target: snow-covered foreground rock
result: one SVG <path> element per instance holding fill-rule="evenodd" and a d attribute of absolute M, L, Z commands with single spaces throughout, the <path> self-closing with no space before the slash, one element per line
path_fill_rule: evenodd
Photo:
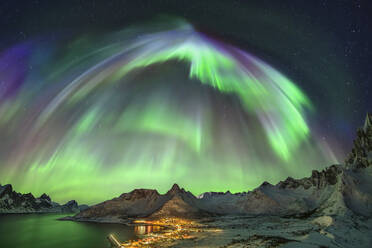
<path fill-rule="evenodd" d="M 160 247 L 227 247 L 231 248 L 282 247 L 311 247 L 315 248 L 324 247 L 334 248 L 345 247 L 372 247 L 372 219 L 354 216 L 343 217 L 331 216 L 312 217 L 303 219 L 295 218 L 286 218 L 275 216 L 248 217 L 240 216 L 226 216 L 211 219 L 206 223 L 204 227 L 195 232 L 188 234 L 193 237 L 189 239 L 182 239 L 170 242 L 163 242 Z"/>

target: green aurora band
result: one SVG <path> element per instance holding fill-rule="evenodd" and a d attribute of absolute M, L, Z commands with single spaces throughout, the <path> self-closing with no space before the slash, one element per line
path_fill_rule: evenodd
<path fill-rule="evenodd" d="M 17 67 L 16 71 L 3 69 L 1 72 L 7 83 L 0 93 L 0 137 L 4 141 L 0 155 L 0 183 L 13 183 L 17 190 L 39 194 L 46 192 L 59 201 L 75 199 L 85 203 L 93 203 L 110 198 L 139 187 L 156 188 L 164 192 L 175 181 L 197 194 L 207 191 L 247 191 L 265 180 L 274 183 L 288 175 L 304 176 L 312 169 L 337 161 L 326 143 L 312 133 L 305 117 L 307 112 L 314 111 L 310 101 L 292 81 L 260 59 L 237 48 L 212 39 L 196 31 L 187 23 L 171 29 L 142 33 L 141 29 L 120 32 L 97 39 L 88 36 L 58 46 L 46 47 L 34 41 L 16 46 L 3 53 L 0 61 Z M 8 61 L 16 55 L 26 62 Z M 31 64 L 34 70 L 26 70 Z"/>

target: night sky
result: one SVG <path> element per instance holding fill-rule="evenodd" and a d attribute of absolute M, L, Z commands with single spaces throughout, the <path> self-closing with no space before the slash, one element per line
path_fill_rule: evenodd
<path fill-rule="evenodd" d="M 313 169 L 320 169 L 335 163 L 342 163 L 351 146 L 357 127 L 362 125 L 367 112 L 372 110 L 372 70 L 371 57 L 372 27 L 371 7 L 364 1 L 187 1 L 4 1 L 0 3 L 0 184 L 11 183 L 17 191 L 32 192 L 37 196 L 45 192 L 55 200 L 61 202 L 72 199 L 91 204 L 108 199 L 136 188 L 155 188 L 164 193 L 175 181 L 195 194 L 207 191 L 248 191 L 266 181 L 275 183 L 289 176 L 297 178 L 309 175 Z"/>

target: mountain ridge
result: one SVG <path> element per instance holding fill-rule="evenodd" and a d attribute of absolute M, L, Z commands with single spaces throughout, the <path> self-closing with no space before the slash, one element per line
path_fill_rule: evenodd
<path fill-rule="evenodd" d="M 143 218 L 180 217 L 195 218 L 210 215 L 229 215 L 233 214 L 258 215 L 297 216 L 317 215 L 356 214 L 366 216 L 372 216 L 372 167 L 372 120 L 372 114 L 367 114 L 363 128 L 358 129 L 352 152 L 348 155 L 344 165 L 332 165 L 320 171 L 314 169 L 310 176 L 299 179 L 288 177 L 275 185 L 265 182 L 252 191 L 232 194 L 228 191 L 224 193 L 220 192 L 207 192 L 195 197 L 191 192 L 181 189 L 176 183 L 166 194 L 159 194 L 156 190 L 140 189 L 141 197 L 133 197 L 138 194 L 138 190 L 134 190 L 117 198 L 103 202 L 77 214 L 70 219 L 74 220 L 104 221 L 126 221 L 130 218 Z M 120 197 L 127 196 L 124 200 Z"/>
<path fill-rule="evenodd" d="M 48 195 L 44 193 L 39 197 L 34 197 L 33 193 L 28 193 L 24 194 L 14 191 L 11 184 L 7 184 L 3 186 L 0 183 L 0 213 L 71 213 L 78 212 L 87 208 L 87 205 L 79 205 L 75 200 L 71 200 L 66 203 L 62 205 L 52 201 Z"/>
<path fill-rule="evenodd" d="M 252 191 L 238 193 L 222 192 L 206 192 L 200 195 L 196 196 L 175 184 L 164 194 L 160 194 L 156 189 L 135 189 L 128 193 L 124 193 L 117 197 L 84 209 L 69 219 L 85 221 L 125 222 L 132 218 L 161 218 L 165 216 L 196 218 L 214 215 L 229 215 L 233 214 L 256 215 L 303 216 L 310 213 L 315 215 L 350 214 L 356 214 L 372 217 L 372 114 L 367 114 L 363 127 L 358 129 L 353 148 L 345 160 L 345 165 L 332 165 L 320 171 L 314 169 L 310 176 L 299 179 L 288 177 L 275 185 L 265 182 Z M 79 209 L 75 200 L 62 205 L 51 201 L 49 195 L 43 194 L 37 199 L 31 193 L 21 194 L 14 191 L 11 185 L 0 186 L 0 213 L 17 212 L 66 212 Z"/>

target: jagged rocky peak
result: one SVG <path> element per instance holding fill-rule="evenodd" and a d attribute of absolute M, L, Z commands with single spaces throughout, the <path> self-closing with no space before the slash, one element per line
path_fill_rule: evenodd
<path fill-rule="evenodd" d="M 198 199 L 206 199 L 216 197 L 234 196 L 244 196 L 248 194 L 249 193 L 245 192 L 232 193 L 228 190 L 225 192 L 215 192 L 213 191 L 209 192 L 205 192 L 197 196 Z"/>
<path fill-rule="evenodd" d="M 340 165 L 333 165 L 325 169 L 320 172 L 315 170 L 313 172 L 312 170 L 312 175 L 310 178 L 312 182 L 313 185 L 318 187 L 319 188 L 326 185 L 323 184 L 328 184 L 332 185 L 336 184 L 338 179 L 338 175 L 342 173 L 342 168 L 341 170 Z"/>
<path fill-rule="evenodd" d="M 7 194 L 13 193 L 12 192 L 13 190 L 12 185 L 8 184 L 7 184 L 3 186 L 0 185 L 0 198 Z"/>
<path fill-rule="evenodd" d="M 233 195 L 229 192 L 231 191 L 227 191 L 226 193 L 222 192 L 215 192 L 211 191 L 213 192 L 206 192 L 201 194 L 196 197 L 199 199 L 206 199 L 214 197 L 220 197 L 225 196 L 230 194 Z"/>
<path fill-rule="evenodd" d="M 44 194 L 37 198 L 36 199 L 32 193 L 22 194 L 14 191 L 12 185 L 8 184 L 3 186 L 0 185 L 0 213 L 33 213 L 56 212 L 78 212 L 79 208 L 77 202 L 73 200 L 68 202 L 64 206 L 59 204 L 51 201 L 51 199 L 48 195 Z"/>
<path fill-rule="evenodd" d="M 338 175 L 342 173 L 342 168 L 341 170 L 340 165 L 333 165 L 329 167 L 328 167 L 321 171 L 313 170 L 311 176 L 307 178 L 297 179 L 291 178 L 293 177 L 289 177 L 284 181 L 280 181 L 278 184 L 279 188 L 284 189 L 295 189 L 301 186 L 305 189 L 309 189 L 310 187 L 323 188 L 327 186 L 328 185 L 333 185 L 337 183 L 338 179 Z"/>
<path fill-rule="evenodd" d="M 62 205 L 61 210 L 63 212 L 77 212 L 79 211 L 79 207 L 77 202 L 74 200 L 70 200 L 72 201 L 68 201 L 66 204 Z"/>
<path fill-rule="evenodd" d="M 75 200 L 71 200 L 69 201 L 65 204 L 63 205 L 66 206 L 72 206 L 72 207 L 76 206 L 77 208 L 78 205 L 76 201 Z"/>
<path fill-rule="evenodd" d="M 264 187 L 268 187 L 273 186 L 273 185 L 266 181 L 265 181 L 259 186 L 260 188 Z"/>
<path fill-rule="evenodd" d="M 347 169 L 352 169 L 365 168 L 372 165 L 372 115 L 368 113 L 363 127 L 364 128 L 357 128 L 357 136 L 354 141 L 354 146 L 351 153 L 348 156 L 345 163 Z M 343 173 L 343 166 L 339 165 L 333 165 L 328 167 L 321 171 L 313 170 L 311 177 L 300 179 L 293 179 L 292 177 L 288 177 L 286 180 L 279 182 L 278 186 L 282 189 L 296 189 L 301 186 L 305 189 L 308 189 L 313 186 L 319 189 L 326 187 L 328 185 L 335 185 L 339 179 L 339 175 Z M 264 183 L 259 187 L 261 188 L 266 185 Z"/>
<path fill-rule="evenodd" d="M 178 184 L 174 183 L 176 184 L 173 184 L 172 188 L 167 192 L 170 193 L 176 193 L 185 192 L 185 190 L 183 188 L 181 189 Z"/>
<path fill-rule="evenodd" d="M 358 169 L 359 168 L 365 168 L 372 165 L 372 115 L 368 113 L 365 120 L 363 128 L 358 128 L 357 132 L 357 136 L 353 143 L 353 147 L 351 153 L 350 152 L 345 161 L 346 168 Z"/>
<path fill-rule="evenodd" d="M 367 134 L 368 129 L 372 129 L 372 114 L 368 113 L 367 113 L 364 125 L 363 128 L 365 133 L 366 132 Z"/>
<path fill-rule="evenodd" d="M 203 216 L 208 216 L 209 214 L 205 211 L 199 208 L 197 202 L 197 198 L 190 192 L 182 188 L 180 188 L 178 184 L 174 184 L 170 190 L 164 195 L 165 201 L 160 208 L 153 212 L 149 217 L 150 218 L 173 217 L 180 217 L 195 218 Z"/>
<path fill-rule="evenodd" d="M 284 181 L 280 181 L 278 185 L 280 186 L 278 187 L 283 189 L 286 188 L 298 188 L 300 185 L 300 183 L 295 179 L 291 177 L 289 177 Z"/>
<path fill-rule="evenodd" d="M 125 194 L 120 195 L 120 198 L 122 198 L 126 200 L 135 200 L 143 198 L 151 197 L 155 196 L 159 196 L 159 194 L 157 190 L 149 189 L 134 189 L 134 190 L 128 193 L 123 193 Z"/>
<path fill-rule="evenodd" d="M 186 195 L 194 197 L 190 192 L 185 190 L 184 188 L 180 188 L 178 184 L 174 183 L 176 184 L 173 184 L 172 188 L 166 193 L 166 196 L 171 196 L 171 197 L 175 195 Z"/>
<path fill-rule="evenodd" d="M 189 191 L 187 191 L 183 188 L 180 188 L 178 184 L 174 184 L 170 190 L 164 195 L 169 198 L 171 198 L 175 196 L 181 196 L 184 200 L 188 201 L 186 200 L 192 201 L 197 198 Z"/>
<path fill-rule="evenodd" d="M 224 195 L 224 193 L 222 192 L 205 192 L 197 196 L 198 199 L 204 199 L 216 196 Z"/>
<path fill-rule="evenodd" d="M 39 198 L 47 201 L 51 201 L 51 199 L 47 194 L 43 193 Z"/>
<path fill-rule="evenodd" d="M 188 202 L 184 200 L 181 196 L 176 194 L 177 195 L 172 196 L 172 198 L 164 203 L 161 207 L 149 216 L 149 218 L 154 219 L 166 217 L 171 217 L 192 218 L 196 218 L 205 216 L 209 216 L 209 215 L 206 211 L 202 210 L 196 206 L 192 202 Z"/>

